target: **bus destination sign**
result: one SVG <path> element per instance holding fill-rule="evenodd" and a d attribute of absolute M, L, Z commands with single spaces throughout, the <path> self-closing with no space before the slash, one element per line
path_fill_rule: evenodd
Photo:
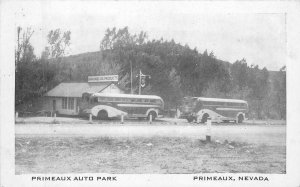
<path fill-rule="evenodd" d="M 118 75 L 109 75 L 105 76 L 88 76 L 88 82 L 117 82 L 118 80 Z"/>

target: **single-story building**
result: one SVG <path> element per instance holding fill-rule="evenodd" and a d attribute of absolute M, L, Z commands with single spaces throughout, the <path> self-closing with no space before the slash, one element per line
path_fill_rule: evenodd
<path fill-rule="evenodd" d="M 85 82 L 79 83 L 71 82 L 69 83 L 61 83 L 57 86 L 52 89 L 45 94 L 44 106 L 44 110 L 51 111 L 55 111 L 59 114 L 68 115 L 79 115 L 79 106 L 81 101 L 82 95 L 85 92 L 111 93 L 124 93 L 124 91 L 120 89 L 117 85 L 111 82 Z"/>

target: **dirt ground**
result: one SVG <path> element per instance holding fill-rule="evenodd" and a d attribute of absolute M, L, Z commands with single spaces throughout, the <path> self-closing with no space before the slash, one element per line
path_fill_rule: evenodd
<path fill-rule="evenodd" d="M 271 125 L 263 122 L 258 124 L 246 123 L 240 125 L 232 124 L 213 124 L 211 129 L 212 143 L 204 142 L 207 129 L 204 124 L 190 124 L 180 120 L 176 124 L 172 121 L 160 121 L 150 124 L 146 122 L 128 122 L 122 125 L 115 121 L 89 124 L 16 124 L 15 160 L 16 168 L 16 174 L 41 173 L 125 173 L 131 174 L 156 173 L 160 174 L 187 173 L 286 173 L 286 127 L 285 122 Z"/>
<path fill-rule="evenodd" d="M 204 141 L 194 139 L 182 138 L 153 137 L 151 138 L 110 138 L 106 137 L 98 138 L 85 138 L 81 137 L 71 138 L 44 138 L 37 137 L 33 138 L 16 138 L 16 174 L 41 173 L 112 173 L 117 174 L 124 173 L 128 174 L 155 173 L 163 174 L 168 173 L 236 173 L 286 173 L 285 165 L 286 155 L 285 146 L 277 146 L 257 145 L 235 142 L 217 142 L 207 143 Z"/>

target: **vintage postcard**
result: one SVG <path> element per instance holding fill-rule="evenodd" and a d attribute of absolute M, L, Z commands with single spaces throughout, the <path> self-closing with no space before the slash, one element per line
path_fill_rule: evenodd
<path fill-rule="evenodd" d="M 298 66 L 299 59 L 300 3 L 295 1 L 227 1 L 45 1 L 1 1 L 0 27 L 1 55 L 1 187 L 22 186 L 226 186 L 300 186 L 299 138 L 300 130 L 298 123 L 299 101 Z"/>

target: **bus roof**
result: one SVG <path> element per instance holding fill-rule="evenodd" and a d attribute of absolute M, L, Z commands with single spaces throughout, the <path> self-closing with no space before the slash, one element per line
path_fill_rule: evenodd
<path fill-rule="evenodd" d="M 204 101 L 219 102 L 224 102 L 239 103 L 246 103 L 248 102 L 244 100 L 230 99 L 214 98 L 198 97 L 196 97 L 198 101 Z"/>
<path fill-rule="evenodd" d="M 162 100 L 162 98 L 158 96 L 154 95 L 143 95 L 127 94 L 119 94 L 103 93 L 93 93 L 92 96 L 101 97 L 99 96 L 108 97 L 112 97 L 127 98 L 134 98 L 149 99 L 158 99 Z"/>

